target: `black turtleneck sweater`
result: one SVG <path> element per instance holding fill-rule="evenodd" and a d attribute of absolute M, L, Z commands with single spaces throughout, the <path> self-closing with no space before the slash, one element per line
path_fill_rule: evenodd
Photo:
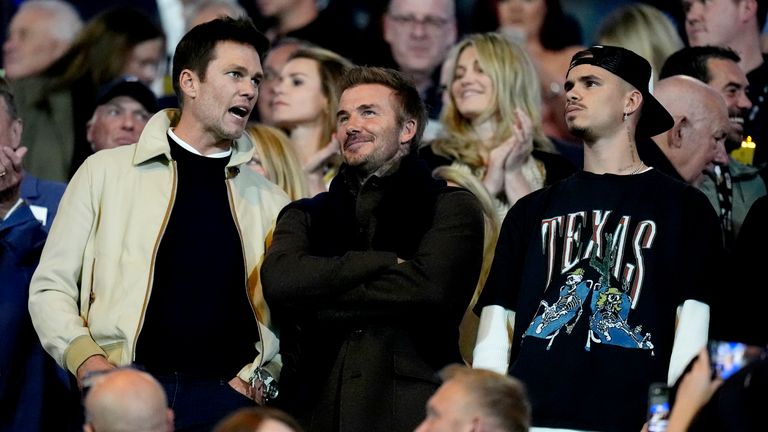
<path fill-rule="evenodd" d="M 241 242 L 229 203 L 225 172 L 229 158 L 211 158 L 191 153 L 180 146 L 169 137 L 172 158 L 177 167 L 177 188 L 172 210 L 157 252 L 153 284 L 143 326 L 138 341 L 136 361 L 152 372 L 178 372 L 196 376 L 226 379 L 234 377 L 241 367 L 253 359 L 256 353 L 254 343 L 258 338 L 257 323 L 247 295 L 245 267 Z"/>

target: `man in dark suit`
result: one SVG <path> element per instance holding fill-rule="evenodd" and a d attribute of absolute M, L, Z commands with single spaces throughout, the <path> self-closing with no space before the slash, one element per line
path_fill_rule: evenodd
<path fill-rule="evenodd" d="M 22 431 L 64 430 L 68 406 L 66 398 L 68 383 L 66 374 L 44 351 L 34 331 L 27 309 L 27 304 L 30 280 L 37 265 L 50 224 L 65 186 L 24 175 L 22 161 L 27 149 L 19 146 L 22 128 L 11 93 L 4 79 L 0 78 L 0 348 L 0 430 L 9 432 Z"/>

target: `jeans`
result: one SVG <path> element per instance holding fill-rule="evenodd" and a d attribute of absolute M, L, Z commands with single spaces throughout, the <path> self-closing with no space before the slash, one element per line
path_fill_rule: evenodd
<path fill-rule="evenodd" d="M 193 377 L 178 373 L 166 374 L 152 374 L 160 383 L 166 392 L 169 406 L 174 411 L 175 419 L 175 427 L 177 432 L 191 432 L 202 431 L 209 432 L 217 422 L 230 413 L 240 408 L 255 406 L 255 402 L 242 395 L 230 387 L 228 381 L 209 378 Z"/>

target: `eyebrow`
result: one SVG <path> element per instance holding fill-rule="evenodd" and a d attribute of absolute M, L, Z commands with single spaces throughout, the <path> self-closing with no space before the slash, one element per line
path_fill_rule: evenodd
<path fill-rule="evenodd" d="M 589 75 L 582 76 L 576 79 L 580 82 L 593 81 L 601 81 L 602 83 L 602 78 L 599 77 L 591 74 Z"/>
<path fill-rule="evenodd" d="M 231 71 L 234 70 L 243 73 L 244 75 L 248 75 L 248 71 L 249 72 L 247 68 L 241 65 L 237 64 L 231 64 L 223 68 L 227 71 Z M 251 76 L 255 78 L 263 78 L 264 74 L 264 72 L 262 71 L 258 71 L 252 75 Z"/>
<path fill-rule="evenodd" d="M 359 105 L 356 109 L 357 111 L 361 111 L 370 109 L 375 108 L 379 108 L 379 105 L 375 104 L 362 104 L 364 105 Z"/>
<path fill-rule="evenodd" d="M 588 75 L 580 76 L 575 79 L 567 79 L 564 84 L 564 89 L 567 91 L 571 89 L 575 86 L 575 82 L 579 82 L 583 83 L 589 81 L 596 81 L 603 82 L 602 78 L 592 74 Z"/>
<path fill-rule="evenodd" d="M 380 109 L 380 106 L 377 104 L 364 104 L 360 105 L 357 105 L 359 106 L 353 108 L 353 111 L 358 111 L 358 112 L 367 110 L 372 109 Z M 336 116 L 338 117 L 344 114 L 349 114 L 347 110 L 340 109 L 339 111 L 338 109 Z"/>

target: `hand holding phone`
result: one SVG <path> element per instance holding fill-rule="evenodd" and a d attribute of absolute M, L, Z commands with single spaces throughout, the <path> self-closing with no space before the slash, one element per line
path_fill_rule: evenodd
<path fill-rule="evenodd" d="M 663 432 L 667 430 L 670 411 L 669 396 L 669 388 L 663 383 L 652 383 L 649 388 L 648 417 L 648 432 Z"/>

